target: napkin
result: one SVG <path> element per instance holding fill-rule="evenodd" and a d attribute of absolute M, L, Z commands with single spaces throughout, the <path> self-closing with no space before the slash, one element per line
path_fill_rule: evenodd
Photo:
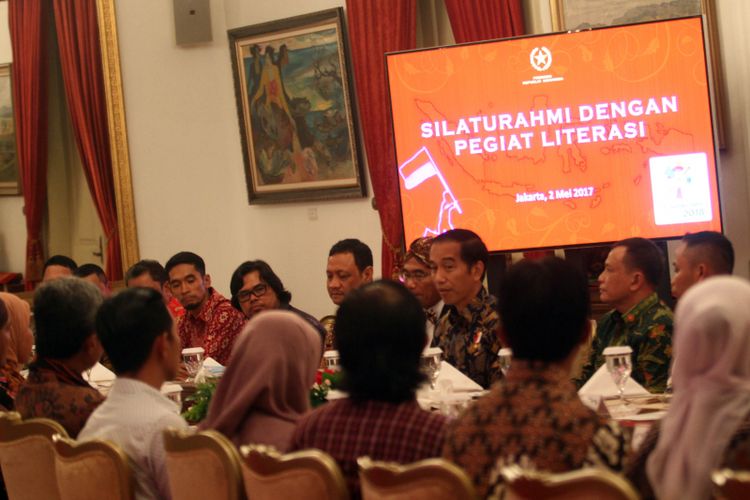
<path fill-rule="evenodd" d="M 581 388 L 578 392 L 579 396 L 584 404 L 594 410 L 597 409 L 602 398 L 615 396 L 619 395 L 619 391 L 606 367 L 604 363 Z M 625 385 L 624 395 L 628 396 L 641 395 L 647 395 L 650 393 L 631 378 L 628 379 Z"/>
<path fill-rule="evenodd" d="M 442 380 L 449 380 L 452 382 L 453 392 L 470 392 L 483 391 L 482 387 L 471 379 L 462 373 L 448 362 L 443 361 L 441 365 L 441 369 L 435 386 L 440 387 Z"/>
<path fill-rule="evenodd" d="M 82 373 L 84 380 L 91 382 L 96 382 L 113 381 L 116 377 L 114 373 L 103 365 L 98 362 L 89 370 L 87 370 Z"/>

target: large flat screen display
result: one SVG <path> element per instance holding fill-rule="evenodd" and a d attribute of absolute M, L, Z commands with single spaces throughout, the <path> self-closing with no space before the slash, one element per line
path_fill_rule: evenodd
<path fill-rule="evenodd" d="M 459 227 L 475 230 L 493 251 L 587 245 L 614 241 L 629 237 L 670 238 L 701 230 L 722 231 L 714 140 L 701 17 L 388 54 L 386 57 L 405 241 Z"/>

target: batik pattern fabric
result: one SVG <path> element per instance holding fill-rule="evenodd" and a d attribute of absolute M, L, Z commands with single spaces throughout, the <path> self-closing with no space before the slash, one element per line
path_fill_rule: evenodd
<path fill-rule="evenodd" d="M 577 469 L 587 466 L 601 466 L 617 471 L 622 469 L 627 440 L 619 426 L 608 422 L 583 405 L 566 370 L 558 365 L 514 359 L 506 378 L 494 386 L 489 393 L 475 402 L 448 427 L 443 457 L 462 467 L 472 480 L 480 498 L 501 496 L 503 488 L 500 472 L 504 466 L 518 464 L 528 468 L 556 473 Z"/>
<path fill-rule="evenodd" d="M 439 319 L 431 345 L 442 349 L 444 359 L 474 381 L 486 389 L 494 382 L 502 378 L 502 373 L 497 355 L 502 346 L 498 337 L 499 321 L 495 299 L 483 287 L 462 312 L 452 305 L 445 306 L 449 311 Z"/>
<path fill-rule="evenodd" d="M 211 357 L 219 363 L 226 366 L 236 339 L 240 333 L 246 321 L 245 316 L 231 305 L 231 302 L 213 289 L 209 287 L 207 300 L 196 316 L 188 312 L 179 319 L 179 335 L 183 348 L 196 347 L 204 347 L 206 357 Z"/>
<path fill-rule="evenodd" d="M 631 377 L 650 392 L 665 392 L 672 355 L 673 314 L 670 308 L 658 298 L 657 293 L 653 293 L 622 315 L 614 309 L 600 319 L 588 362 L 583 368 L 581 376 L 576 380 L 578 387 L 582 386 L 605 361 L 603 354 L 604 348 L 612 346 L 629 346 L 632 350 L 633 367 Z"/>
<path fill-rule="evenodd" d="M 71 370 L 58 361 L 39 359 L 30 366 L 28 379 L 19 389 L 16 399 L 16 409 L 24 419 L 40 417 L 53 420 L 61 424 L 72 438 L 76 438 L 94 409 L 98 407 L 104 399 L 101 393 L 86 382 L 81 375 Z"/>

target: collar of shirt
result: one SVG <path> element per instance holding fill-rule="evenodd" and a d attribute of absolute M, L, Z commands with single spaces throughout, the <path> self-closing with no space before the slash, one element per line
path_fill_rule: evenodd
<path fill-rule="evenodd" d="M 491 306 L 491 297 L 484 287 L 482 286 L 476 296 L 470 301 L 465 309 L 459 312 L 455 306 L 451 306 L 450 313 L 453 317 L 457 316 L 462 318 L 472 325 L 476 316 L 476 315 L 481 313 L 486 307 Z"/>
<path fill-rule="evenodd" d="M 215 291 L 213 287 L 209 287 L 207 290 L 207 299 L 203 306 L 200 310 L 197 315 L 194 316 L 189 313 L 185 317 L 195 320 L 199 320 L 208 324 L 211 321 L 215 308 L 222 300 L 226 300 L 221 294 Z"/>
<path fill-rule="evenodd" d="M 430 307 L 425 309 L 424 311 L 427 318 L 433 325 L 436 325 L 442 314 L 444 306 L 445 305 L 442 299 L 437 302 L 437 303 Z"/>
<path fill-rule="evenodd" d="M 563 386 L 568 385 L 574 390 L 568 371 L 558 363 L 552 363 L 543 361 L 518 359 L 514 358 L 510 368 L 506 377 L 507 383 L 525 383 L 533 380 L 546 384 Z"/>
<path fill-rule="evenodd" d="M 122 397 L 130 399 L 135 396 L 144 400 L 142 404 L 148 404 L 151 402 L 162 409 L 175 414 L 179 414 L 179 408 L 169 399 L 158 390 L 147 384 L 137 379 L 126 377 L 117 377 L 114 382 L 106 400 L 111 400 Z"/>
<path fill-rule="evenodd" d="M 636 323 L 643 314 L 657 304 L 659 300 L 657 293 L 653 292 L 648 296 L 625 313 L 622 314 L 615 310 L 613 313 L 613 318 L 616 322 L 621 323 L 627 326 L 630 326 Z"/>

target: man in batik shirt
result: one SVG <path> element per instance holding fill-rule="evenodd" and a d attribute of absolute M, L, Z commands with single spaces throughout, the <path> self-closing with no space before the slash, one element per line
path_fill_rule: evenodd
<path fill-rule="evenodd" d="M 436 327 L 432 345 L 442 348 L 445 360 L 486 389 L 502 376 L 497 355 L 501 345 L 497 335 L 499 320 L 495 307 L 495 300 L 486 290 L 483 285 L 488 256 L 488 252 L 484 243 L 476 233 L 463 229 L 454 229 L 435 237 L 430 250 L 430 258 L 434 282 L 440 295 L 448 308 L 448 313 L 443 316 Z"/>
<path fill-rule="evenodd" d="M 630 238 L 614 244 L 605 262 L 605 268 L 599 277 L 600 299 L 614 308 L 599 320 L 589 359 L 577 381 L 578 386 L 583 385 L 604 362 L 603 351 L 608 346 L 630 346 L 633 351 L 632 357 L 633 361 L 632 378 L 651 392 L 663 392 L 666 388 L 671 360 L 673 319 L 672 310 L 656 295 L 656 290 L 664 269 L 664 257 L 660 249 L 651 241 L 641 238 Z"/>
<path fill-rule="evenodd" d="M 232 306 L 231 302 L 211 287 L 211 278 L 205 271 L 205 263 L 201 257 L 191 252 L 181 252 L 169 259 L 165 267 L 169 280 L 169 284 L 172 294 L 178 299 L 187 312 L 179 321 L 179 335 L 183 348 L 194 347 L 204 347 L 206 357 L 210 357 L 223 365 L 227 364 L 235 341 L 242 329 L 246 320 L 243 314 Z"/>
<path fill-rule="evenodd" d="M 434 336 L 435 327 L 447 309 L 435 285 L 431 272 L 429 254 L 433 239 L 429 237 L 421 237 L 412 242 L 404 258 L 404 262 L 400 271 L 400 279 L 405 286 L 417 299 L 421 304 L 425 313 L 426 321 L 427 345 L 431 343 Z"/>
<path fill-rule="evenodd" d="M 505 378 L 449 425 L 443 456 L 462 467 L 474 484 L 479 498 L 499 498 L 503 486 L 500 471 L 504 465 L 519 464 L 538 470 L 562 472 L 598 465 L 621 470 L 626 452 L 626 442 L 620 429 L 583 405 L 568 375 L 578 348 L 586 339 L 589 328 L 590 305 L 586 278 L 582 272 L 561 259 L 551 257 L 540 261 L 522 261 L 509 269 L 503 280 L 499 296 L 499 309 L 503 324 L 502 335 L 504 341 L 513 351 L 513 360 Z"/>

